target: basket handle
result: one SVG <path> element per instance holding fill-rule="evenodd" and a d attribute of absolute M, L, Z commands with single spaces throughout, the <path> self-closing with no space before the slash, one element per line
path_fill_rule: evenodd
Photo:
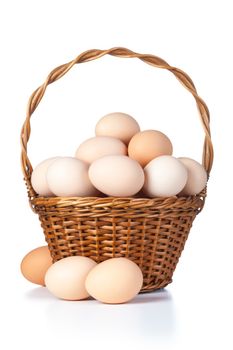
<path fill-rule="evenodd" d="M 30 125 L 30 118 L 42 99 L 44 95 L 48 85 L 59 79 L 69 71 L 75 64 L 87 62 L 101 57 L 107 54 L 118 57 L 129 58 L 137 58 L 148 64 L 161 69 L 166 69 L 173 73 L 180 82 L 193 96 L 196 102 L 202 124 L 205 134 L 203 149 L 202 162 L 209 176 L 212 167 L 213 159 L 213 146 L 211 141 L 210 124 L 209 126 L 210 119 L 208 107 L 202 99 L 198 95 L 194 84 L 191 79 L 186 73 L 179 69 L 170 65 L 162 59 L 156 56 L 148 54 L 142 54 L 136 53 L 128 49 L 120 47 L 116 47 L 108 50 L 99 50 L 95 49 L 86 51 L 82 53 L 73 60 L 54 69 L 48 76 L 43 85 L 36 89 L 31 96 L 28 102 L 26 118 L 21 131 L 21 161 L 22 169 L 28 190 L 29 197 L 35 197 L 35 192 L 32 187 L 30 181 L 33 168 L 27 155 L 27 145 L 30 135 L 31 128 Z"/>

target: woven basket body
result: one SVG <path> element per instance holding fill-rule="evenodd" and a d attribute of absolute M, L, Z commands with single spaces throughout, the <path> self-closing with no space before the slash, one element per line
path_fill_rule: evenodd
<path fill-rule="evenodd" d="M 106 54 L 129 58 L 136 57 L 147 63 L 160 68 L 170 70 L 194 96 L 201 118 L 205 133 L 205 138 L 203 156 L 203 164 L 209 175 L 213 159 L 213 150 L 210 136 L 208 108 L 202 99 L 198 96 L 192 80 L 182 71 L 167 64 L 164 60 L 152 55 L 141 55 L 124 48 L 114 48 L 109 50 L 91 50 L 83 53 L 74 60 L 55 69 L 50 73 L 44 84 L 33 93 L 29 101 L 27 115 L 21 134 L 22 148 L 22 167 L 28 191 L 29 199 L 32 208 L 38 215 L 54 262 L 62 258 L 74 255 L 80 255 L 89 257 L 98 262 L 114 257 L 127 257 L 139 265 L 143 272 L 144 280 L 142 291 L 149 291 L 164 287 L 172 281 L 172 276 L 184 246 L 194 219 L 203 207 L 206 194 L 206 189 L 198 195 L 188 197 L 150 198 L 115 198 L 109 197 L 101 198 L 95 197 L 89 198 L 77 197 L 73 198 L 55 197 L 44 198 L 37 196 L 31 185 L 32 167 L 27 155 L 27 145 L 30 135 L 30 117 L 42 99 L 48 85 L 61 77 L 76 64 L 92 60 L 101 57 Z"/>

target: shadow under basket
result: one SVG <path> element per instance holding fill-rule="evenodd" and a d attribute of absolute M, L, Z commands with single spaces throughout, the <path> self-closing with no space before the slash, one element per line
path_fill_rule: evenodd
<path fill-rule="evenodd" d="M 28 191 L 30 206 L 38 215 L 54 262 L 66 257 L 78 255 L 89 257 L 98 263 L 107 259 L 115 257 L 125 257 L 135 262 L 142 269 L 144 281 L 141 293 L 165 287 L 172 282 L 172 277 L 195 217 L 203 208 L 206 195 L 206 189 L 197 195 L 187 197 L 151 198 L 75 197 L 41 197 L 36 194 L 31 185 L 31 176 L 33 169 L 27 155 L 27 145 L 30 135 L 30 118 L 45 93 L 47 86 L 61 77 L 72 68 L 75 64 L 90 61 L 108 54 L 119 57 L 131 58 L 136 57 L 153 66 L 171 71 L 182 84 L 189 90 L 196 100 L 205 134 L 205 138 L 203 154 L 203 164 L 209 176 L 213 159 L 213 149 L 210 136 L 208 108 L 204 102 L 197 94 L 194 84 L 187 74 L 180 70 L 169 65 L 162 59 L 152 55 L 141 55 L 124 48 L 115 48 L 108 50 L 90 50 L 83 53 L 74 60 L 55 69 L 50 73 L 44 84 L 33 93 L 29 101 L 26 119 L 21 132 L 22 156 L 21 154 L 22 167 Z"/>

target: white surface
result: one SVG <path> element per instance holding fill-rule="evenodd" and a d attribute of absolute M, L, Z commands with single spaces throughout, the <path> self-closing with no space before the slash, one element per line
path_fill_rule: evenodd
<path fill-rule="evenodd" d="M 1 349 L 109 349 L 145 348 L 152 349 L 232 349 L 232 292 L 232 178 L 230 169 L 232 165 L 232 65 L 233 57 L 231 49 L 233 26 L 232 22 L 231 1 L 91 1 L 44 1 L 36 2 L 23 0 L 0 2 L 1 57 L 1 101 L 0 105 L 1 159 L 1 246 L 0 263 L 1 275 L 0 306 L 1 330 L 0 345 Z M 138 296 L 132 303 L 118 306 L 103 305 L 94 301 L 72 302 L 59 301 L 50 296 L 45 289 L 35 287 L 23 279 L 19 271 L 19 265 L 22 258 L 28 251 L 44 243 L 43 235 L 37 218 L 29 209 L 19 164 L 19 131 L 24 120 L 26 103 L 30 94 L 45 78 L 49 71 L 87 49 L 94 48 L 107 48 L 119 45 L 124 46 L 139 52 L 148 52 L 162 57 L 172 64 L 185 70 L 193 79 L 200 94 L 210 107 L 212 132 L 215 149 L 215 161 L 208 188 L 208 196 L 205 208 L 196 220 L 174 276 L 174 282 L 163 292 Z M 41 104 L 32 119 L 32 134 L 28 149 L 33 166 L 43 159 L 56 155 L 73 155 L 79 143 L 94 134 L 94 125 L 99 118 L 107 113 L 118 110 L 131 114 L 137 119 L 143 129 L 154 128 L 167 133 L 174 145 L 174 155 L 187 156 L 200 160 L 203 135 L 193 100 L 171 74 L 153 68 L 138 61 L 107 57 L 100 60 L 75 67 L 69 74 L 49 88 Z"/>

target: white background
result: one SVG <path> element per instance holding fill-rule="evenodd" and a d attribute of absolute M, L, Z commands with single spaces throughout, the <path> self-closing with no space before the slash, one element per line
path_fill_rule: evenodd
<path fill-rule="evenodd" d="M 231 1 L 167 1 L 131 0 L 105 1 L 59 1 L 10 1 L 0 2 L 1 63 L 0 67 L 1 199 L 1 249 L 0 258 L 1 280 L 0 286 L 1 349 L 64 349 L 127 349 L 211 349 L 215 348 L 232 349 L 232 242 L 232 176 L 232 100 L 232 35 L 233 29 Z M 37 218 L 29 208 L 20 166 L 20 151 L 19 134 L 25 115 L 27 100 L 32 91 L 42 83 L 51 69 L 70 60 L 83 51 L 94 48 L 106 49 L 115 46 L 123 46 L 141 53 L 150 53 L 160 56 L 173 65 L 181 68 L 189 74 L 196 84 L 198 91 L 210 107 L 212 135 L 215 151 L 215 160 L 209 183 L 206 206 L 195 222 L 174 276 L 174 282 L 161 292 L 138 296 L 133 302 L 123 305 L 104 305 L 94 301 L 68 302 L 57 300 L 50 295 L 45 288 L 36 287 L 25 280 L 20 274 L 19 267 L 22 257 L 33 248 L 44 244 L 43 234 Z M 164 132 L 172 139 L 174 146 L 174 155 L 192 157 L 200 161 L 203 133 L 193 99 L 170 73 L 158 70 L 139 61 L 107 57 L 97 61 L 74 67 L 67 75 L 49 88 L 44 99 L 32 118 L 32 132 L 29 144 L 29 155 L 33 165 L 45 158 L 55 155 L 73 155 L 80 142 L 93 135 L 95 122 L 105 114 L 117 110 L 129 113 L 137 119 L 142 129 L 153 128 Z"/>

